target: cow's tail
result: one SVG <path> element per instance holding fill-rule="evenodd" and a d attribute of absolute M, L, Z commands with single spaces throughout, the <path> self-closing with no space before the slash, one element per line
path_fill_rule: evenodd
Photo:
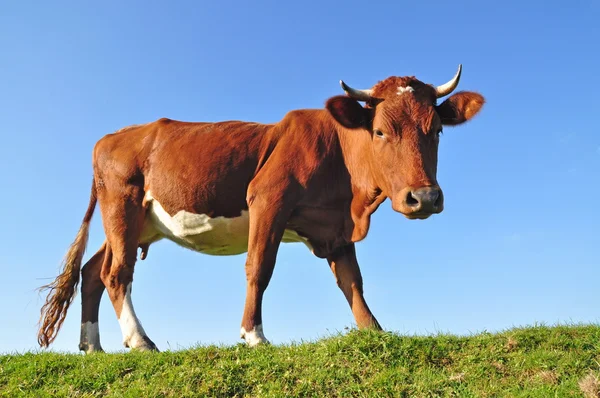
<path fill-rule="evenodd" d="M 81 226 L 74 241 L 69 248 L 62 263 L 62 271 L 52 283 L 40 287 L 38 291 L 48 291 L 45 302 L 41 309 L 41 314 L 39 323 L 40 327 L 38 333 L 38 342 L 40 346 L 47 347 L 54 341 L 59 331 L 66 316 L 69 307 L 75 295 L 77 286 L 79 282 L 81 265 L 87 244 L 89 232 L 89 227 L 97 202 L 95 183 L 93 179 L 89 205 Z"/>

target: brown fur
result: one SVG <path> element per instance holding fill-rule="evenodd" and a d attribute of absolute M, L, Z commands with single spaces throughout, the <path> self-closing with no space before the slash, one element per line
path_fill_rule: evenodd
<path fill-rule="evenodd" d="M 238 217 L 243 210 L 249 211 L 250 223 L 246 264 L 247 288 L 242 326 L 247 332 L 262 323 L 261 303 L 272 274 L 279 245 L 285 229 L 292 229 L 308 240 L 318 257 L 326 258 L 351 308 L 359 327 L 380 327 L 363 298 L 362 279 L 353 245 L 367 235 L 372 214 L 386 198 L 391 198 L 393 208 L 411 218 L 426 218 L 443 210 L 443 196 L 436 180 L 438 137 L 442 124 L 458 124 L 473 117 L 483 105 L 483 97 L 475 93 L 458 93 L 436 106 L 435 88 L 412 77 L 391 77 L 374 86 L 374 99 L 363 106 L 353 99 L 343 96 L 329 98 L 324 109 L 290 111 L 280 122 L 270 125 L 236 121 L 213 123 L 193 123 L 162 119 L 155 122 L 123 129 L 99 140 L 94 149 L 93 160 L 95 187 L 107 239 L 105 246 L 84 267 L 82 323 L 97 321 L 97 310 L 104 285 L 119 318 L 128 287 L 132 282 L 138 247 L 146 255 L 151 244 L 162 237 L 145 226 L 146 210 L 145 196 L 149 191 L 171 216 L 181 211 L 217 217 Z M 40 331 L 40 344 L 47 346 L 56 336 L 76 287 L 94 196 L 78 237 L 71 248 L 62 274 L 48 288 L 51 292 L 43 309 L 44 325 Z M 429 208 L 416 208 L 410 202 L 425 189 Z M 398 86 L 412 86 L 415 91 L 398 95 Z M 153 343 L 144 335 L 144 341 L 139 348 L 154 349 Z"/>

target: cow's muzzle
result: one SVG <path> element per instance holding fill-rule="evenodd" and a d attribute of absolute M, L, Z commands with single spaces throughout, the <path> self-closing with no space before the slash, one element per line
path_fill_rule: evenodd
<path fill-rule="evenodd" d="M 402 190 L 393 198 L 392 204 L 393 210 L 400 212 L 410 219 L 425 219 L 434 214 L 440 213 L 443 209 L 443 194 L 441 189 L 437 186 L 430 186 L 421 188 L 409 187 Z"/>

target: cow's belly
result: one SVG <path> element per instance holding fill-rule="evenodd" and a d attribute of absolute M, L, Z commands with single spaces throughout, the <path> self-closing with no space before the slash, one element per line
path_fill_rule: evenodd
<path fill-rule="evenodd" d="M 144 198 L 149 206 L 140 240 L 140 243 L 149 243 L 164 238 L 171 240 L 182 246 L 202 253 L 214 255 L 234 255 L 246 252 L 248 248 L 249 222 L 248 211 L 242 211 L 240 216 L 232 218 L 218 217 L 211 218 L 205 214 L 196 214 L 182 210 L 172 216 L 167 213 L 159 202 L 148 192 Z M 302 237 L 292 230 L 286 228 L 282 242 L 303 242 L 312 250 L 306 238 Z"/>

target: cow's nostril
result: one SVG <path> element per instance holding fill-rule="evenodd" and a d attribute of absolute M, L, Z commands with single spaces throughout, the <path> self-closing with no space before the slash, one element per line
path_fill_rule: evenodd
<path fill-rule="evenodd" d="M 439 208 L 442 203 L 442 195 L 438 193 L 437 197 L 434 203 L 434 207 Z"/>
<path fill-rule="evenodd" d="M 419 205 L 419 200 L 414 197 L 412 193 L 412 192 L 409 191 L 407 194 L 406 200 L 406 204 L 411 207 L 414 207 Z"/>

